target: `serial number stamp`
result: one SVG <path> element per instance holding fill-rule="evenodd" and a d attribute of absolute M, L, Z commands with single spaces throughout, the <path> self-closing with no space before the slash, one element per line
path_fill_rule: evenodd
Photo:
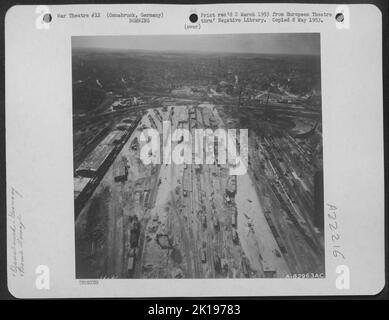
<path fill-rule="evenodd" d="M 287 279 L 321 279 L 325 278 L 325 274 L 323 273 L 299 273 L 295 274 L 287 275 L 284 277 Z"/>
<path fill-rule="evenodd" d="M 86 280 L 79 280 L 79 284 L 82 285 L 97 285 L 99 284 L 99 280 L 95 279 L 90 279 Z"/>
<path fill-rule="evenodd" d="M 329 204 L 327 204 L 327 209 L 328 207 L 329 212 L 327 215 L 329 219 L 328 227 L 329 229 L 330 234 L 331 244 L 332 255 L 336 258 L 338 258 L 345 259 L 345 255 L 343 251 L 343 249 L 341 245 L 341 238 L 340 227 L 338 219 L 338 209 L 335 205 Z"/>

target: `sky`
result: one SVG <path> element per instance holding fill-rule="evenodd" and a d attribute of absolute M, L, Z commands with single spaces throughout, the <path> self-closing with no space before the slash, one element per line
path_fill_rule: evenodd
<path fill-rule="evenodd" d="M 139 50 L 166 51 L 188 51 L 238 53 L 279 54 L 307 54 L 320 55 L 320 33 L 292 33 L 290 34 L 244 34 L 212 35 L 153 35 L 131 36 L 76 36 L 72 37 L 72 48 L 95 48 L 116 49 Z"/>

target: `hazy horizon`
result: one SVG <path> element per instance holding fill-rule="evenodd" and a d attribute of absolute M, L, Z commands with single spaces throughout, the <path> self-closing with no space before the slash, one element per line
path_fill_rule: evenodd
<path fill-rule="evenodd" d="M 72 36 L 72 49 L 101 49 L 142 51 L 167 52 L 181 52 L 212 53 L 259 54 L 275 54 L 298 55 L 320 55 L 320 33 L 295 33 L 291 34 L 245 34 L 211 35 L 155 35 L 133 36 Z"/>

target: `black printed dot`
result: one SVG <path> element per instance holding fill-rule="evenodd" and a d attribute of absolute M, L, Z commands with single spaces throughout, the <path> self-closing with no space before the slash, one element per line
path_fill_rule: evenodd
<path fill-rule="evenodd" d="M 198 15 L 194 13 L 190 15 L 189 19 L 192 23 L 196 23 L 198 20 Z"/>
<path fill-rule="evenodd" d="M 43 21 L 46 23 L 50 23 L 52 21 L 52 17 L 51 14 L 47 13 L 43 16 Z"/>
<path fill-rule="evenodd" d="M 344 20 L 344 15 L 341 13 L 337 13 L 335 17 L 338 22 L 343 22 Z"/>

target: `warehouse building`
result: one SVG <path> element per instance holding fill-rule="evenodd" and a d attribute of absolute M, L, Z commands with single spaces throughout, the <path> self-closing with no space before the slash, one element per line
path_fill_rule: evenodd
<path fill-rule="evenodd" d="M 114 178 L 115 182 L 122 182 L 127 180 L 128 170 L 127 166 L 126 165 L 123 161 L 119 161 L 118 163 L 114 163 Z"/>
<path fill-rule="evenodd" d="M 125 139 L 126 133 L 126 132 L 119 130 L 114 130 L 109 133 L 100 144 L 105 145 L 115 145 L 119 144 Z"/>
<path fill-rule="evenodd" d="M 118 124 L 117 124 L 115 129 L 118 130 L 125 131 L 130 130 L 132 126 L 130 124 L 126 123 L 120 123 Z"/>
<path fill-rule="evenodd" d="M 77 176 L 75 177 L 74 178 L 74 195 L 75 213 L 75 217 L 77 217 L 81 207 L 82 207 L 83 202 L 89 197 L 92 190 L 92 178 Z"/>
<path fill-rule="evenodd" d="M 99 144 L 88 156 L 81 164 L 76 170 L 76 174 L 79 176 L 92 178 L 96 176 L 100 169 L 101 169 L 110 162 L 114 156 L 114 152 L 115 148 L 113 146 L 104 144 Z"/>
<path fill-rule="evenodd" d="M 91 178 L 90 178 L 78 176 L 76 177 L 74 177 L 74 198 L 76 199 L 84 192 L 86 187 L 91 180 Z"/>

